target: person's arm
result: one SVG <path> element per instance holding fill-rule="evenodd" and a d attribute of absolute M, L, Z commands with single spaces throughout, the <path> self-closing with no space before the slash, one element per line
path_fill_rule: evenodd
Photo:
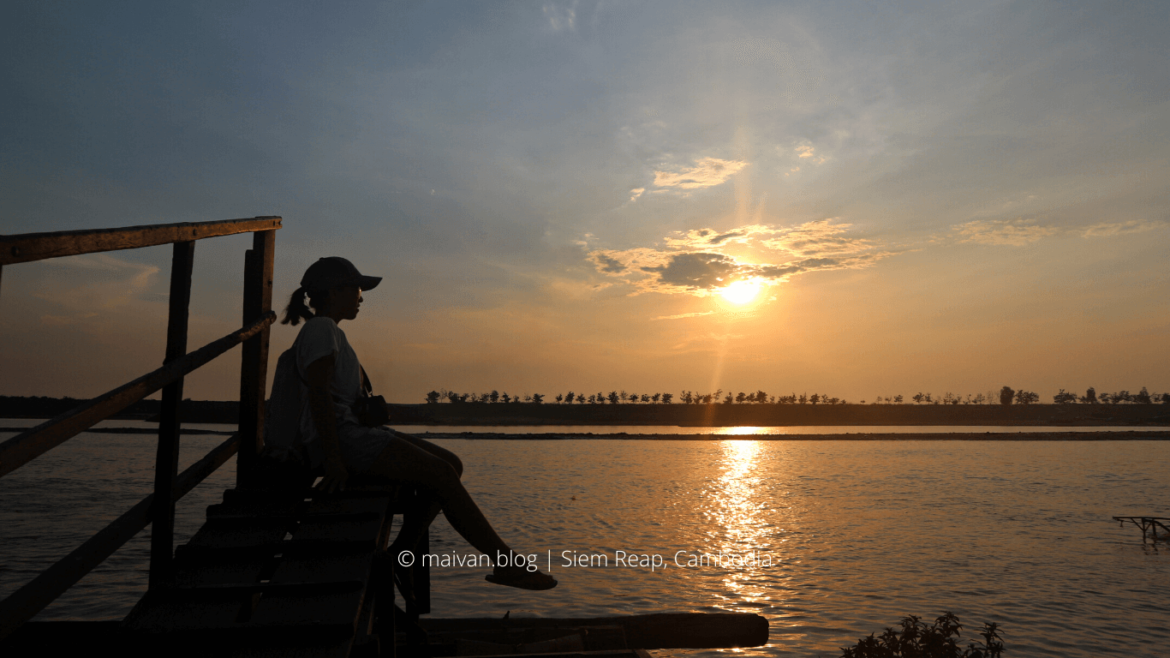
<path fill-rule="evenodd" d="M 325 475 L 318 488 L 326 493 L 344 489 L 348 474 L 341 456 L 334 402 L 330 389 L 335 365 L 335 352 L 314 361 L 305 370 L 309 404 L 315 428 L 320 439 L 325 456 Z"/>

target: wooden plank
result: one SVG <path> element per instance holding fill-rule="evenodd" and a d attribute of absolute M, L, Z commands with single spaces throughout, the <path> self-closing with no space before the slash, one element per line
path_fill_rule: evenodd
<path fill-rule="evenodd" d="M 179 587 L 191 587 L 199 585 L 218 584 L 222 585 L 259 582 L 264 571 L 271 560 L 267 557 L 247 554 L 236 554 L 213 556 L 203 554 L 194 559 L 176 559 L 174 584 Z"/>
<path fill-rule="evenodd" d="M 275 230 L 281 228 L 282 219 L 277 216 L 261 216 L 252 218 L 205 222 L 134 226 L 121 228 L 66 231 L 0 236 L 0 265 L 27 262 L 65 256 L 145 247 L 248 232 Z"/>
<path fill-rule="evenodd" d="M 196 533 L 185 547 L 190 553 L 192 549 L 227 549 L 244 548 L 274 544 L 281 541 L 293 526 L 286 518 L 254 518 L 232 519 L 214 518 L 208 520 Z"/>
<path fill-rule="evenodd" d="M 642 649 L 703 648 L 721 648 L 763 646 L 768 641 L 768 622 L 763 616 L 750 613 L 663 613 L 656 614 L 575 619 L 540 618 L 528 619 L 487 619 L 481 618 L 459 619 L 422 619 L 420 623 L 427 631 L 450 632 L 524 628 L 563 627 L 622 626 L 629 646 Z"/>
<path fill-rule="evenodd" d="M 26 624 L 0 643 L 0 656 L 64 656 L 101 655 L 101 649 L 123 646 L 127 634 L 117 621 L 34 621 Z"/>
<path fill-rule="evenodd" d="M 637 649 L 622 649 L 615 651 L 564 651 L 529 653 L 476 653 L 475 656 L 482 658 L 497 658 L 522 656 L 526 658 L 652 658 L 650 653 Z"/>
<path fill-rule="evenodd" d="M 372 550 L 376 550 L 378 537 L 382 526 L 382 519 L 368 517 L 356 520 L 345 518 L 340 519 L 327 517 L 318 519 L 306 517 L 294 533 L 289 543 L 294 544 L 302 542 L 324 541 L 335 542 L 368 542 Z"/>
<path fill-rule="evenodd" d="M 24 432 L 0 444 L 0 477 L 7 474 L 102 420 L 127 407 L 210 361 L 250 337 L 267 328 L 275 319 L 275 314 L 270 312 L 258 321 L 211 343 L 129 383 L 82 404 L 69 411 Z"/>
<path fill-rule="evenodd" d="M 40 611 L 145 527 L 149 522 L 154 498 L 151 494 L 69 554 L 12 594 L 0 602 L 0 639 L 6 637 Z M 239 438 L 233 435 L 183 472 L 176 480 L 176 498 L 181 498 L 235 453 Z"/>
<path fill-rule="evenodd" d="M 249 605 L 250 595 L 225 596 L 217 598 L 195 597 L 176 595 L 175 591 L 167 587 L 148 591 L 123 621 L 123 626 L 129 630 L 141 633 L 169 633 L 186 630 L 207 630 L 232 628 L 238 626 L 238 620 Z"/>
<path fill-rule="evenodd" d="M 366 593 L 364 588 L 359 591 L 329 594 L 296 594 L 263 596 L 257 605 L 250 623 L 265 626 L 299 626 L 307 624 L 343 627 L 347 627 L 352 634 L 356 626 Z"/>
<path fill-rule="evenodd" d="M 293 555 L 285 556 L 269 581 L 276 584 L 315 582 L 321 583 L 365 580 L 370 576 L 373 560 L 372 553 L 321 556 L 303 555 Z"/>
<path fill-rule="evenodd" d="M 156 588 L 170 581 L 173 577 L 172 568 L 175 506 L 174 501 L 174 482 L 178 469 L 180 431 L 179 408 L 183 395 L 184 378 L 180 378 L 163 387 L 157 450 L 156 454 L 154 491 L 156 508 L 153 513 L 148 587 Z M 169 294 L 169 312 L 164 364 L 172 363 L 186 354 L 189 312 L 195 241 L 174 243 Z"/>
<path fill-rule="evenodd" d="M 267 499 L 255 499 L 248 501 L 209 505 L 207 509 L 207 518 L 224 518 L 228 519 L 237 518 L 278 517 L 290 519 L 296 519 L 303 515 L 307 508 L 307 502 L 286 498 L 269 498 Z"/>
<path fill-rule="evenodd" d="M 68 656 L 112 653 L 119 656 L 165 656 L 169 658 L 203 658 L 210 655 L 219 658 L 319 658 L 336 656 L 342 658 L 349 655 L 352 638 L 321 636 L 320 633 L 300 633 L 293 629 L 227 629 L 219 631 L 193 631 L 148 635 L 131 631 L 116 621 L 83 622 L 75 621 L 30 622 L 0 644 L 0 656 Z"/>
<path fill-rule="evenodd" d="M 223 494 L 223 505 L 256 505 L 279 504 L 289 501 L 299 504 L 311 499 L 313 493 L 311 489 L 306 488 L 302 491 L 293 491 L 262 489 L 226 489 Z"/>
<path fill-rule="evenodd" d="M 361 514 L 374 514 L 380 516 L 385 516 L 392 498 L 384 492 L 380 496 L 366 497 L 368 496 L 354 497 L 347 492 L 341 495 L 329 496 L 320 496 L 314 499 L 308 509 L 306 516 L 309 518 Z"/>
<path fill-rule="evenodd" d="M 264 628 L 243 624 L 232 627 L 213 629 L 189 629 L 167 632 L 127 634 L 133 641 L 131 655 L 203 658 L 210 655 L 219 658 L 344 658 L 349 654 L 354 639 L 346 628 L 309 625 L 302 628 L 278 627 Z"/>
<path fill-rule="evenodd" d="M 239 430 L 243 441 L 237 457 L 237 486 L 250 486 L 256 478 L 256 461 L 263 445 L 263 432 L 266 395 L 265 391 L 269 344 L 269 331 L 267 328 L 243 343 L 241 362 L 239 418 Z M 247 325 L 271 311 L 275 241 L 275 229 L 253 233 L 253 248 L 246 252 L 243 299 L 243 325 Z"/>
<path fill-rule="evenodd" d="M 38 622 L 29 622 L 0 645 L 0 656 L 74 656 L 112 653 L 119 656 L 165 656 L 169 658 L 203 658 L 210 655 L 219 658 L 319 658 L 336 656 L 342 658 L 349 655 L 352 639 L 339 635 L 322 637 L 319 632 L 302 633 L 292 629 L 225 629 L 217 631 L 200 630 L 160 634 L 135 633 L 116 621 L 83 622 L 73 621 Z"/>
<path fill-rule="evenodd" d="M 222 598 L 258 594 L 265 596 L 313 596 L 352 593 L 365 589 L 366 584 L 364 578 L 350 580 L 304 581 L 281 582 L 221 583 L 197 583 L 170 589 L 171 595 L 185 599 L 203 598 L 212 600 Z"/>

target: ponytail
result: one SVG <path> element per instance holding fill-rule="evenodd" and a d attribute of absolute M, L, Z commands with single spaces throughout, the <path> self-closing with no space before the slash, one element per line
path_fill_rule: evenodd
<path fill-rule="evenodd" d="M 304 287 L 300 287 L 294 291 L 286 308 L 284 317 L 281 322 L 283 324 L 290 324 L 294 326 L 298 325 L 301 320 L 309 320 L 315 317 L 314 313 L 305 305 L 305 296 L 307 292 Z"/>
<path fill-rule="evenodd" d="M 296 326 L 303 320 L 308 321 L 317 316 L 308 308 L 320 309 L 328 302 L 330 290 L 309 290 L 302 286 L 297 289 L 292 295 L 281 323 Z M 306 295 L 309 299 L 309 305 L 304 304 Z"/>

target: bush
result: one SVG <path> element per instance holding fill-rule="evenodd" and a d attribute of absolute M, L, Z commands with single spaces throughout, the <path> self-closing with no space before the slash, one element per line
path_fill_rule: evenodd
<path fill-rule="evenodd" d="M 983 642 L 971 641 L 966 649 L 960 650 L 957 641 L 962 627 L 958 618 L 948 611 L 943 616 L 936 619 L 933 626 L 929 626 L 915 616 L 908 616 L 901 621 L 901 633 L 889 627 L 878 639 L 873 634 L 860 640 L 853 648 L 843 648 L 842 658 L 999 658 L 1004 648 L 995 623 L 985 623 L 981 634 Z"/>

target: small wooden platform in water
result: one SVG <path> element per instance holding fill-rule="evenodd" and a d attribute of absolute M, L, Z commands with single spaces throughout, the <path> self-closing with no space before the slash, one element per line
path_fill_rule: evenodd
<path fill-rule="evenodd" d="M 1157 543 L 1159 539 L 1158 530 L 1160 527 L 1163 532 L 1160 538 L 1166 541 L 1170 541 L 1170 528 L 1166 524 L 1170 521 L 1170 517 L 1117 516 L 1112 518 L 1119 522 L 1120 526 L 1124 526 L 1127 521 L 1141 529 L 1143 542 L 1145 543 L 1148 535 L 1150 539 L 1153 543 Z"/>

